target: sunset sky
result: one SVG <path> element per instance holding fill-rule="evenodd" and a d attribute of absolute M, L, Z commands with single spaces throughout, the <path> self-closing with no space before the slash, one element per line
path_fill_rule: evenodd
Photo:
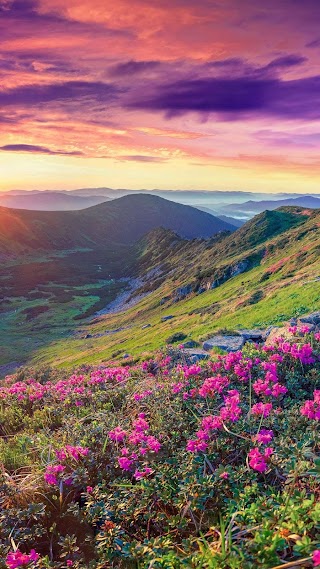
<path fill-rule="evenodd" d="M 68 189 L 84 187 L 187 189 L 320 192 L 320 0 L 108 0 L 0 0 L 0 190 L 21 189 Z"/>

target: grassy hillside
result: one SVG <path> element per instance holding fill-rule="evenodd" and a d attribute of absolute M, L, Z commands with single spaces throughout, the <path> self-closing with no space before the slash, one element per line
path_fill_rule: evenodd
<path fill-rule="evenodd" d="M 155 232 L 139 243 L 140 269 L 143 273 L 157 267 L 159 273 L 138 292 L 149 292 L 133 307 L 123 312 L 98 318 L 81 326 L 88 338 L 73 337 L 38 350 L 32 359 L 36 363 L 47 363 L 60 366 L 70 366 L 87 362 L 97 362 L 112 358 L 118 358 L 127 353 L 136 356 L 165 345 L 167 339 L 175 333 L 182 332 L 195 341 L 203 340 L 218 329 L 265 327 L 320 308 L 320 211 L 286 209 L 261 214 L 230 236 L 221 235 L 209 240 L 198 240 L 187 242 L 170 232 Z M 181 300 L 177 300 L 175 290 L 191 285 L 191 291 Z M 163 323 L 161 318 L 167 314 L 174 317 Z"/>

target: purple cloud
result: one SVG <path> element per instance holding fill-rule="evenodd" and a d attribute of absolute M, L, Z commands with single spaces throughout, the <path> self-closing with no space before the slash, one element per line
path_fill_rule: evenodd
<path fill-rule="evenodd" d="M 40 105 L 46 103 L 61 101 L 92 100 L 96 102 L 100 102 L 105 104 L 114 100 L 119 90 L 113 85 L 101 82 L 71 81 L 46 85 L 41 84 L 20 86 L 12 89 L 0 92 L 0 106 L 21 106 Z"/>
<path fill-rule="evenodd" d="M 141 61 L 129 60 L 131 61 L 124 62 L 113 66 L 109 72 L 110 75 L 115 77 L 120 76 L 134 75 L 147 72 L 157 68 L 161 65 L 161 61 Z"/>
<path fill-rule="evenodd" d="M 241 77 L 205 77 L 197 80 L 187 79 L 155 86 L 146 95 L 146 89 L 142 90 L 136 98 L 128 103 L 128 107 L 152 111 L 162 111 L 169 117 L 171 117 L 189 112 L 206 113 L 214 113 L 224 119 L 230 119 L 237 120 L 244 116 L 275 116 L 283 118 L 294 119 L 316 120 L 320 118 L 320 76 L 288 80 L 256 74 L 251 76 L 245 75 Z"/>
<path fill-rule="evenodd" d="M 320 38 L 316 39 L 310 42 L 305 45 L 306 48 L 316 48 L 320 47 L 320 39 L 318 39 Z"/>
<path fill-rule="evenodd" d="M 53 155 L 63 155 L 80 156 L 84 154 L 79 151 L 70 151 L 72 152 L 64 151 L 54 151 L 48 148 L 41 146 L 36 145 L 20 144 L 7 144 L 9 145 L 0 146 L 0 151 L 15 152 L 23 152 L 37 153 Z"/>
<path fill-rule="evenodd" d="M 287 54 L 289 55 L 282 56 L 275 59 L 261 69 L 261 71 L 267 72 L 270 71 L 275 71 L 293 67 L 300 65 L 308 61 L 308 58 L 297 54 Z"/>

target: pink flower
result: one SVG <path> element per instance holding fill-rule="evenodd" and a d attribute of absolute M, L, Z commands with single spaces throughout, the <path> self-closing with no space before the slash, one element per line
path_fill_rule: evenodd
<path fill-rule="evenodd" d="M 44 477 L 45 481 L 50 485 L 54 485 L 58 484 L 59 473 L 60 474 L 65 470 L 65 466 L 61 464 L 56 464 L 58 465 L 48 465 L 45 472 Z"/>
<path fill-rule="evenodd" d="M 261 473 L 266 471 L 268 467 L 267 463 L 267 459 L 273 454 L 273 448 L 269 447 L 266 447 L 263 454 L 262 454 L 258 448 L 251 449 L 248 455 L 249 459 L 249 466 L 253 469 Z"/>
<path fill-rule="evenodd" d="M 314 393 L 314 400 L 307 400 L 300 409 L 300 413 L 305 416 L 312 420 L 320 420 L 320 390 L 315 390 Z"/>
<path fill-rule="evenodd" d="M 314 567 L 316 567 L 320 566 L 320 550 L 315 550 L 312 555 L 312 559 L 313 561 Z"/>
<path fill-rule="evenodd" d="M 279 396 L 284 394 L 287 393 L 288 389 L 285 386 L 280 384 L 281 383 L 275 383 L 272 388 L 272 395 L 275 397 L 279 397 Z"/>
<path fill-rule="evenodd" d="M 208 446 L 209 445 L 205 442 L 197 439 L 198 440 L 189 440 L 187 443 L 187 448 L 186 446 L 187 451 L 192 452 L 204 452 L 207 450 Z"/>
<path fill-rule="evenodd" d="M 230 383 L 227 377 L 219 375 L 215 377 L 211 377 L 207 378 L 199 389 L 199 395 L 202 397 L 213 397 L 217 394 L 220 394 Z"/>
<path fill-rule="evenodd" d="M 220 478 L 225 480 L 229 478 L 229 473 L 225 471 L 226 472 L 224 472 L 220 474 Z"/>
<path fill-rule="evenodd" d="M 87 486 L 86 491 L 89 495 L 90 494 L 93 492 L 93 487 L 91 486 Z"/>
<path fill-rule="evenodd" d="M 161 446 L 160 442 L 153 436 L 148 436 L 146 442 L 147 446 L 150 451 L 157 452 L 160 450 Z"/>
<path fill-rule="evenodd" d="M 140 414 L 137 420 L 134 421 L 133 424 L 134 429 L 138 432 L 144 432 L 149 429 L 149 425 L 145 419 L 144 418 L 144 414 Z"/>
<path fill-rule="evenodd" d="M 266 417 L 270 415 L 272 408 L 272 404 L 270 403 L 265 403 L 259 402 L 252 406 L 251 411 L 252 415 Z"/>
<path fill-rule="evenodd" d="M 126 457 L 119 457 L 118 460 L 119 465 L 121 469 L 126 471 L 130 471 L 131 467 L 132 467 L 133 461 Z"/>
<path fill-rule="evenodd" d="M 271 430 L 261 429 L 260 433 L 255 436 L 254 439 L 255 440 L 260 443 L 265 444 L 269 443 L 273 438 L 273 431 Z"/>
<path fill-rule="evenodd" d="M 153 471 L 151 468 L 147 467 L 140 471 L 137 469 L 134 474 L 134 478 L 137 480 L 141 480 L 141 479 L 146 477 L 152 473 Z"/>
<path fill-rule="evenodd" d="M 110 431 L 109 430 L 109 435 L 110 439 L 116 442 L 122 442 L 125 438 L 127 436 L 127 432 L 124 430 L 119 426 L 118 426 L 114 429 Z"/>
<path fill-rule="evenodd" d="M 27 566 L 30 562 L 36 563 L 39 558 L 39 555 L 33 548 L 30 552 L 30 554 L 24 554 L 17 549 L 15 552 L 11 552 L 7 555 L 6 562 L 8 569 L 14 569 Z"/>
<path fill-rule="evenodd" d="M 240 393 L 236 390 L 228 390 L 228 396 L 225 396 L 224 401 L 225 399 L 225 406 L 221 408 L 220 412 L 220 416 L 223 421 L 227 420 L 233 422 L 238 421 L 242 412 L 241 408 L 239 407 L 240 397 Z"/>
<path fill-rule="evenodd" d="M 223 422 L 220 416 L 216 416 L 210 415 L 203 418 L 201 423 L 202 429 L 208 431 L 208 430 L 212 430 L 221 429 L 223 425 Z"/>

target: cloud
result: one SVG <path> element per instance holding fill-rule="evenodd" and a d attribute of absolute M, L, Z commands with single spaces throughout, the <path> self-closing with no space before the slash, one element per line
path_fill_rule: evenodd
<path fill-rule="evenodd" d="M 150 111 L 162 111 L 170 118 L 190 112 L 203 113 L 214 113 L 222 119 L 229 120 L 237 120 L 244 117 L 271 116 L 286 119 L 295 119 L 316 120 L 320 119 L 320 75 L 290 80 L 286 80 L 276 77 L 254 74 L 235 77 L 226 75 L 222 77 L 203 77 L 195 80 L 186 78 L 178 81 L 168 82 L 148 91 L 145 89 L 140 91 L 137 97 L 128 103 L 128 107 Z"/>
<path fill-rule="evenodd" d="M 135 75 L 147 72 L 151 70 L 151 71 L 157 68 L 161 65 L 161 61 L 139 61 L 129 60 L 131 61 L 124 62 L 113 66 L 109 72 L 110 75 L 115 77 L 120 76 L 128 76 Z"/>
<path fill-rule="evenodd" d="M 48 148 L 42 146 L 25 144 L 8 144 L 0 147 L 0 151 L 27 153 L 37 153 L 53 155 L 64 155 L 77 156 L 81 156 L 84 154 L 79 151 L 70 151 L 60 150 L 54 151 Z"/>
<path fill-rule="evenodd" d="M 307 48 L 316 48 L 320 47 L 320 40 L 319 38 L 314 40 L 310 42 L 309 42 L 304 46 Z"/>
<path fill-rule="evenodd" d="M 277 58 L 273 60 L 268 64 L 262 68 L 262 71 L 266 72 L 266 71 L 286 69 L 292 67 L 299 66 L 304 63 L 308 61 L 308 58 L 298 54 L 289 54 Z"/>
<path fill-rule="evenodd" d="M 0 92 L 0 104 L 2 107 L 7 106 L 27 106 L 40 105 L 45 103 L 82 100 L 89 99 L 105 104 L 114 100 L 117 94 L 118 90 L 115 86 L 101 82 L 70 81 L 66 82 L 54 83 L 46 85 L 38 84 L 21 86 Z"/>

